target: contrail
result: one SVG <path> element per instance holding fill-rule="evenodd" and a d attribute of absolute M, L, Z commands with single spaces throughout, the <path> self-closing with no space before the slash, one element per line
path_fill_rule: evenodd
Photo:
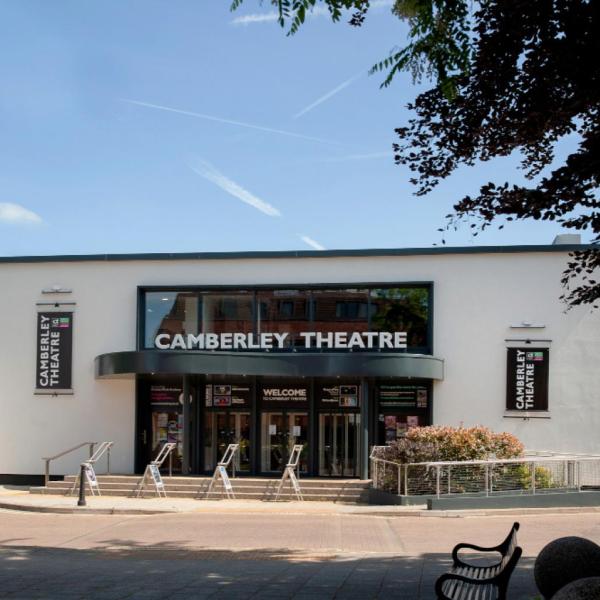
<path fill-rule="evenodd" d="M 309 246 L 315 249 L 316 250 L 325 250 L 326 248 L 316 241 L 308 236 L 304 235 L 299 235 L 300 239 Z"/>
<path fill-rule="evenodd" d="M 363 72 L 355 75 L 342 83 L 304 108 L 293 116 L 294 120 L 300 117 L 337 94 L 345 88 L 352 84 L 355 81 L 363 75 Z"/>
<path fill-rule="evenodd" d="M 272 128 L 252 124 L 229 119 L 222 118 L 210 115 L 154 104 L 136 100 L 122 98 L 121 101 L 132 104 L 145 107 L 184 115 L 211 121 L 223 123 L 237 126 L 286 136 L 329 144 L 339 145 L 339 142 L 324 139 Z"/>
<path fill-rule="evenodd" d="M 281 216 L 280 211 L 270 204 L 260 199 L 220 172 L 211 164 L 200 159 L 198 162 L 199 167 L 189 165 L 192 170 L 204 178 L 210 181 L 229 194 L 269 216 L 277 217 Z"/>

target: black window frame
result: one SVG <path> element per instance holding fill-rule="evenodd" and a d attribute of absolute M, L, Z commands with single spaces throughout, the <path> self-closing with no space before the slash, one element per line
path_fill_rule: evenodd
<path fill-rule="evenodd" d="M 253 329 L 257 333 L 257 316 L 260 309 L 257 300 L 257 294 L 262 291 L 307 290 L 308 323 L 314 322 L 313 298 L 310 291 L 356 289 L 364 289 L 367 293 L 367 321 L 370 330 L 372 317 L 371 300 L 371 289 L 422 288 L 428 290 L 427 323 L 427 346 L 405 349 L 406 353 L 433 355 L 434 351 L 434 283 L 430 281 L 401 281 L 387 282 L 348 282 L 332 284 L 293 284 L 227 285 L 183 285 L 175 286 L 163 285 L 137 286 L 137 293 L 136 349 L 141 350 L 153 350 L 145 346 L 145 317 L 146 309 L 145 296 L 146 292 L 169 292 L 173 293 L 194 292 L 221 292 L 225 293 L 246 292 L 252 293 L 252 307 Z M 301 351 L 293 348 L 287 351 Z"/>

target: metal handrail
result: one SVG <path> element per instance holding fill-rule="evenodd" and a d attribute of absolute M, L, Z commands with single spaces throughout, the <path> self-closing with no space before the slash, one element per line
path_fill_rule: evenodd
<path fill-rule="evenodd" d="M 94 447 L 99 442 L 83 442 L 71 448 L 53 456 L 49 457 L 42 457 L 42 460 L 45 461 L 44 479 L 44 485 L 47 486 L 49 482 L 50 476 L 50 463 L 51 461 L 66 455 L 85 446 L 89 446 L 89 457 L 91 458 L 94 453 Z"/>
<path fill-rule="evenodd" d="M 110 441 L 101 442 L 99 447 L 90 458 L 86 462 L 93 464 L 99 461 L 102 456 L 107 452 L 107 472 L 110 473 L 110 451 L 113 444 L 114 446 L 114 442 Z"/>
<path fill-rule="evenodd" d="M 540 462 L 540 457 L 524 457 L 526 458 L 504 459 L 470 460 L 462 461 L 436 461 L 408 463 L 394 463 L 397 464 L 406 464 L 412 467 L 417 466 L 437 467 L 450 466 L 497 464 L 511 464 Z M 598 461 L 598 456 L 575 456 L 566 458 L 564 457 L 555 456 L 551 457 L 543 458 L 543 462 L 565 462 L 566 460 L 577 461 Z M 376 457 L 372 460 L 383 460 Z"/>
<path fill-rule="evenodd" d="M 496 492 L 494 469 L 521 465 L 528 466 L 529 481 L 514 488 L 504 488 L 524 491 L 528 488 L 532 494 L 538 493 L 537 471 L 538 467 L 546 470 L 553 469 L 555 480 L 564 482 L 559 487 L 581 490 L 584 485 L 597 485 L 600 481 L 600 457 L 592 455 L 550 456 L 546 457 L 534 456 L 510 459 L 498 459 L 454 461 L 433 461 L 413 463 L 405 463 L 395 462 L 374 456 L 373 451 L 370 458 L 371 474 L 375 489 L 381 485 L 379 475 L 383 476 L 383 484 L 388 485 L 397 483 L 397 495 L 409 495 L 409 469 L 420 468 L 435 478 L 434 493 L 438 498 L 443 494 L 452 495 L 465 492 L 453 492 L 454 475 L 462 478 L 460 469 L 467 467 L 485 468 L 481 492 L 488 496 Z M 390 468 L 397 478 L 386 481 L 386 473 L 390 473 Z M 441 489 L 442 477 L 447 485 L 447 492 Z M 476 477 L 467 483 L 476 484 L 479 479 Z M 582 468 L 586 469 L 585 482 L 582 475 Z M 416 492 L 418 496 L 428 492 Z M 562 473 L 558 473 L 562 464 Z M 543 484 L 543 488 L 552 486 Z"/>

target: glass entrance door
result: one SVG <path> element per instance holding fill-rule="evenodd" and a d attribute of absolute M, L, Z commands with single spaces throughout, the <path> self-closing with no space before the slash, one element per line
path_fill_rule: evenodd
<path fill-rule="evenodd" d="M 295 444 L 302 444 L 304 448 L 301 455 L 299 466 L 301 472 L 308 472 L 307 453 L 308 427 L 308 413 L 280 411 L 282 412 L 264 412 L 261 416 L 261 471 L 269 473 L 278 473 L 282 472 L 289 458 L 292 449 Z"/>
<path fill-rule="evenodd" d="M 359 475 L 358 466 L 360 435 L 360 415 L 352 413 L 319 414 L 319 475 L 326 476 L 355 477 Z"/>
<path fill-rule="evenodd" d="M 206 414 L 205 443 L 205 470 L 209 471 L 214 469 L 217 463 L 222 457 L 228 445 L 234 443 L 239 443 L 239 451 L 234 458 L 236 471 L 243 473 L 250 472 L 250 413 L 236 412 L 210 412 Z"/>

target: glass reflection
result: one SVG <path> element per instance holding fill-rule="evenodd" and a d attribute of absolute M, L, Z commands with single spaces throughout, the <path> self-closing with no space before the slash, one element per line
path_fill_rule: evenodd
<path fill-rule="evenodd" d="M 422 287 L 398 287 L 388 288 L 372 289 L 370 293 L 371 297 L 371 331 L 407 331 L 407 344 L 409 348 L 426 348 L 428 344 L 429 289 Z"/>

